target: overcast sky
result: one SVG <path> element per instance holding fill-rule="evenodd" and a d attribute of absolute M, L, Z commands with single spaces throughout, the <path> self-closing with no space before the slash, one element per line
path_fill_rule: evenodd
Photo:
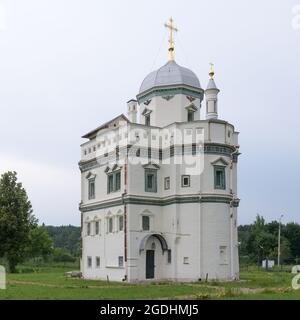
<path fill-rule="evenodd" d="M 0 172 L 16 170 L 28 193 L 33 205 L 35 214 L 41 222 L 54 225 L 69 224 L 79 225 L 80 177 L 78 165 L 83 134 L 126 110 L 126 101 L 135 96 L 144 77 L 151 71 L 167 62 L 167 32 L 162 24 L 172 15 L 179 32 L 175 40 L 175 58 L 178 63 L 193 70 L 198 75 L 202 88 L 207 85 L 209 61 L 215 63 L 215 80 L 221 91 L 219 95 L 219 117 L 232 123 L 240 133 L 241 154 L 239 161 L 239 224 L 252 222 L 258 212 L 269 220 L 276 219 L 283 213 L 285 221 L 300 221 L 300 157 L 299 92 L 300 22 L 296 5 L 300 5 L 300 0 L 248 0 L 207 1 L 141 0 L 117 1 L 81 0 L 0 0 Z"/>

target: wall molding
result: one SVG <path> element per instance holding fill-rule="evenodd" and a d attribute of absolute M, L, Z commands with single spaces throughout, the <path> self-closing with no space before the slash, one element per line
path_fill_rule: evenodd
<path fill-rule="evenodd" d="M 144 198 L 132 196 L 129 196 L 125 198 L 120 197 L 119 199 L 110 201 L 106 201 L 101 203 L 82 206 L 78 207 L 81 212 L 88 212 L 103 209 L 119 206 L 126 204 L 141 205 L 164 206 L 175 204 L 198 203 L 219 203 L 232 204 L 233 207 L 239 207 L 239 199 L 233 199 L 229 196 L 186 196 L 182 197 L 178 196 L 169 197 L 164 199 L 160 198 L 150 198 L 144 197 Z"/>

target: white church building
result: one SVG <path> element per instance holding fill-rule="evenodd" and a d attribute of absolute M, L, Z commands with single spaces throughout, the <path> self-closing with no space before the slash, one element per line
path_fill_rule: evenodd
<path fill-rule="evenodd" d="M 173 31 L 177 31 L 171 20 L 165 25 L 170 29 L 169 48 L 169 61 L 157 70 L 146 76 L 141 85 L 136 98 L 127 102 L 127 115 L 122 114 L 93 130 L 83 136 L 87 141 L 81 145 L 81 159 L 79 163 L 81 174 L 81 201 L 80 206 L 82 234 L 81 270 L 84 278 L 131 282 L 148 281 L 197 281 L 209 279 L 226 280 L 234 280 L 239 278 L 237 227 L 237 209 L 239 202 L 237 195 L 237 162 L 239 153 L 238 134 L 233 125 L 226 121 L 218 118 L 218 97 L 219 91 L 214 80 L 214 72 L 211 64 L 207 88 L 203 89 L 196 74 L 192 71 L 175 63 L 174 55 Z M 200 117 L 200 109 L 205 107 L 205 118 Z"/>

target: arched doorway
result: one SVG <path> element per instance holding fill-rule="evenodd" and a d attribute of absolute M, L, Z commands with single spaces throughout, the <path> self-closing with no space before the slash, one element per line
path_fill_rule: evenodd
<path fill-rule="evenodd" d="M 140 255 L 144 252 L 145 254 L 145 278 L 148 279 L 153 279 L 157 278 L 156 271 L 156 264 L 162 263 L 159 261 L 162 255 L 164 255 L 164 252 L 168 250 L 168 246 L 166 241 L 164 237 L 162 235 L 158 234 L 149 234 L 144 237 L 141 242 L 139 247 Z"/>

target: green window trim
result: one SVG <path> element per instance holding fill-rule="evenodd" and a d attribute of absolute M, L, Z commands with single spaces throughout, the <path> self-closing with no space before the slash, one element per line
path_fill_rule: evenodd
<path fill-rule="evenodd" d="M 225 167 L 223 166 L 214 166 L 214 188 L 217 189 L 225 190 L 226 188 L 226 174 Z"/>
<path fill-rule="evenodd" d="M 91 178 L 93 179 L 89 179 L 88 182 L 88 198 L 89 200 L 94 199 L 95 199 L 95 178 Z"/>
<path fill-rule="evenodd" d="M 142 218 L 142 230 L 145 231 L 149 231 L 150 229 L 150 217 L 148 216 L 143 215 Z"/>
<path fill-rule="evenodd" d="M 145 192 L 157 192 L 157 170 L 153 169 L 145 169 Z"/>
<path fill-rule="evenodd" d="M 120 170 L 110 173 L 107 174 L 107 193 L 115 192 L 120 191 L 121 187 L 121 170 Z"/>

